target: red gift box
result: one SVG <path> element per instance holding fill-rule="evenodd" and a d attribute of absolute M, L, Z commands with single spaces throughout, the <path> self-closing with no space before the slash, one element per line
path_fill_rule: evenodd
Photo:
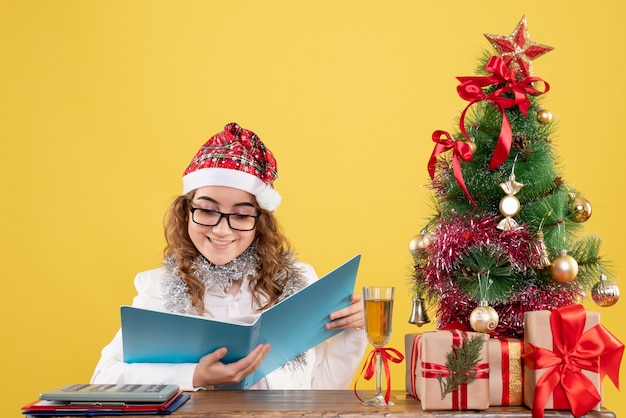
<path fill-rule="evenodd" d="M 524 373 L 522 356 L 524 346 L 523 340 L 511 338 L 504 338 L 500 339 L 492 339 L 488 340 L 489 358 L 490 406 L 518 406 L 523 404 L 523 377 Z"/>
<path fill-rule="evenodd" d="M 601 380 L 607 375 L 618 386 L 619 369 L 624 347 L 613 335 L 600 325 L 598 312 L 586 312 L 581 305 L 571 305 L 551 311 L 540 311 L 526 312 L 524 322 L 524 403 L 533 410 L 533 418 L 543 418 L 545 409 L 560 409 L 571 410 L 574 416 L 578 417 L 594 409 L 599 411 L 602 398 Z"/>
<path fill-rule="evenodd" d="M 489 354 L 487 342 L 488 336 L 484 334 L 455 330 L 449 331 L 440 330 L 436 331 L 429 331 L 414 336 L 411 351 L 407 351 L 411 368 L 412 382 L 408 382 L 411 387 L 409 392 L 419 399 L 423 410 L 483 410 L 489 407 Z M 442 398 L 442 388 L 438 376 L 444 379 L 453 373 L 446 366 L 448 352 L 452 351 L 454 346 L 461 347 L 467 339 L 477 335 L 484 339 L 478 364 L 473 369 L 476 373 L 476 378 L 468 384 L 464 384 Z"/>

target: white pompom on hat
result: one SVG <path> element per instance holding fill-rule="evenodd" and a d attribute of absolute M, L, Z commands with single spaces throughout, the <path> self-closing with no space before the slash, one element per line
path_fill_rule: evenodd
<path fill-rule="evenodd" d="M 226 125 L 223 131 L 212 136 L 199 150 L 183 174 L 183 194 L 205 186 L 225 186 L 243 190 L 255 196 L 260 207 L 271 212 L 275 211 L 281 202 L 281 196 L 272 186 L 277 177 L 277 164 L 273 155 L 254 132 L 242 128 L 234 122 Z"/>

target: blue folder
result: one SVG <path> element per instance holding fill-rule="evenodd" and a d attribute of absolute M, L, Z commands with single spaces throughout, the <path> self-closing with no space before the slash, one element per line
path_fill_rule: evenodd
<path fill-rule="evenodd" d="M 229 348 L 223 362 L 227 363 L 236 361 L 244 357 L 259 343 L 270 343 L 270 352 L 256 372 L 237 385 L 229 385 L 227 389 L 245 389 L 268 374 L 309 349 L 342 331 L 325 329 L 330 313 L 350 305 L 350 297 L 354 290 L 361 255 L 357 255 L 318 280 L 255 317 L 242 318 L 242 322 L 228 321 L 196 316 L 148 310 L 129 306 L 121 306 L 121 314 L 124 360 L 128 363 L 197 363 L 201 357 L 223 346 Z"/>

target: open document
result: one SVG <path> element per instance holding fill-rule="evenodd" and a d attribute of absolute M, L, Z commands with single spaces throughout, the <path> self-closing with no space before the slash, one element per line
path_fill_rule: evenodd
<path fill-rule="evenodd" d="M 201 357 L 223 346 L 228 347 L 228 353 L 222 361 L 227 363 L 236 361 L 244 357 L 259 343 L 270 343 L 271 350 L 259 368 L 239 385 L 232 385 L 227 388 L 246 388 L 302 353 L 342 331 L 325 329 L 325 325 L 329 322 L 329 314 L 350 305 L 350 297 L 354 290 L 361 255 L 357 255 L 324 276 L 257 316 L 239 318 L 235 320 L 218 320 L 206 317 L 154 311 L 127 306 L 121 306 L 121 313 L 124 359 L 128 363 L 148 362 L 153 363 L 197 363 Z"/>

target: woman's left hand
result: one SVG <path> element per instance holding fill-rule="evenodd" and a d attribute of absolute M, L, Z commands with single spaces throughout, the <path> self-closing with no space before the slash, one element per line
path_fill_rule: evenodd
<path fill-rule="evenodd" d="M 351 296 L 351 305 L 347 307 L 334 312 L 329 315 L 331 321 L 326 326 L 327 329 L 347 328 L 361 328 L 365 327 L 363 298 L 360 293 L 353 293 Z"/>

